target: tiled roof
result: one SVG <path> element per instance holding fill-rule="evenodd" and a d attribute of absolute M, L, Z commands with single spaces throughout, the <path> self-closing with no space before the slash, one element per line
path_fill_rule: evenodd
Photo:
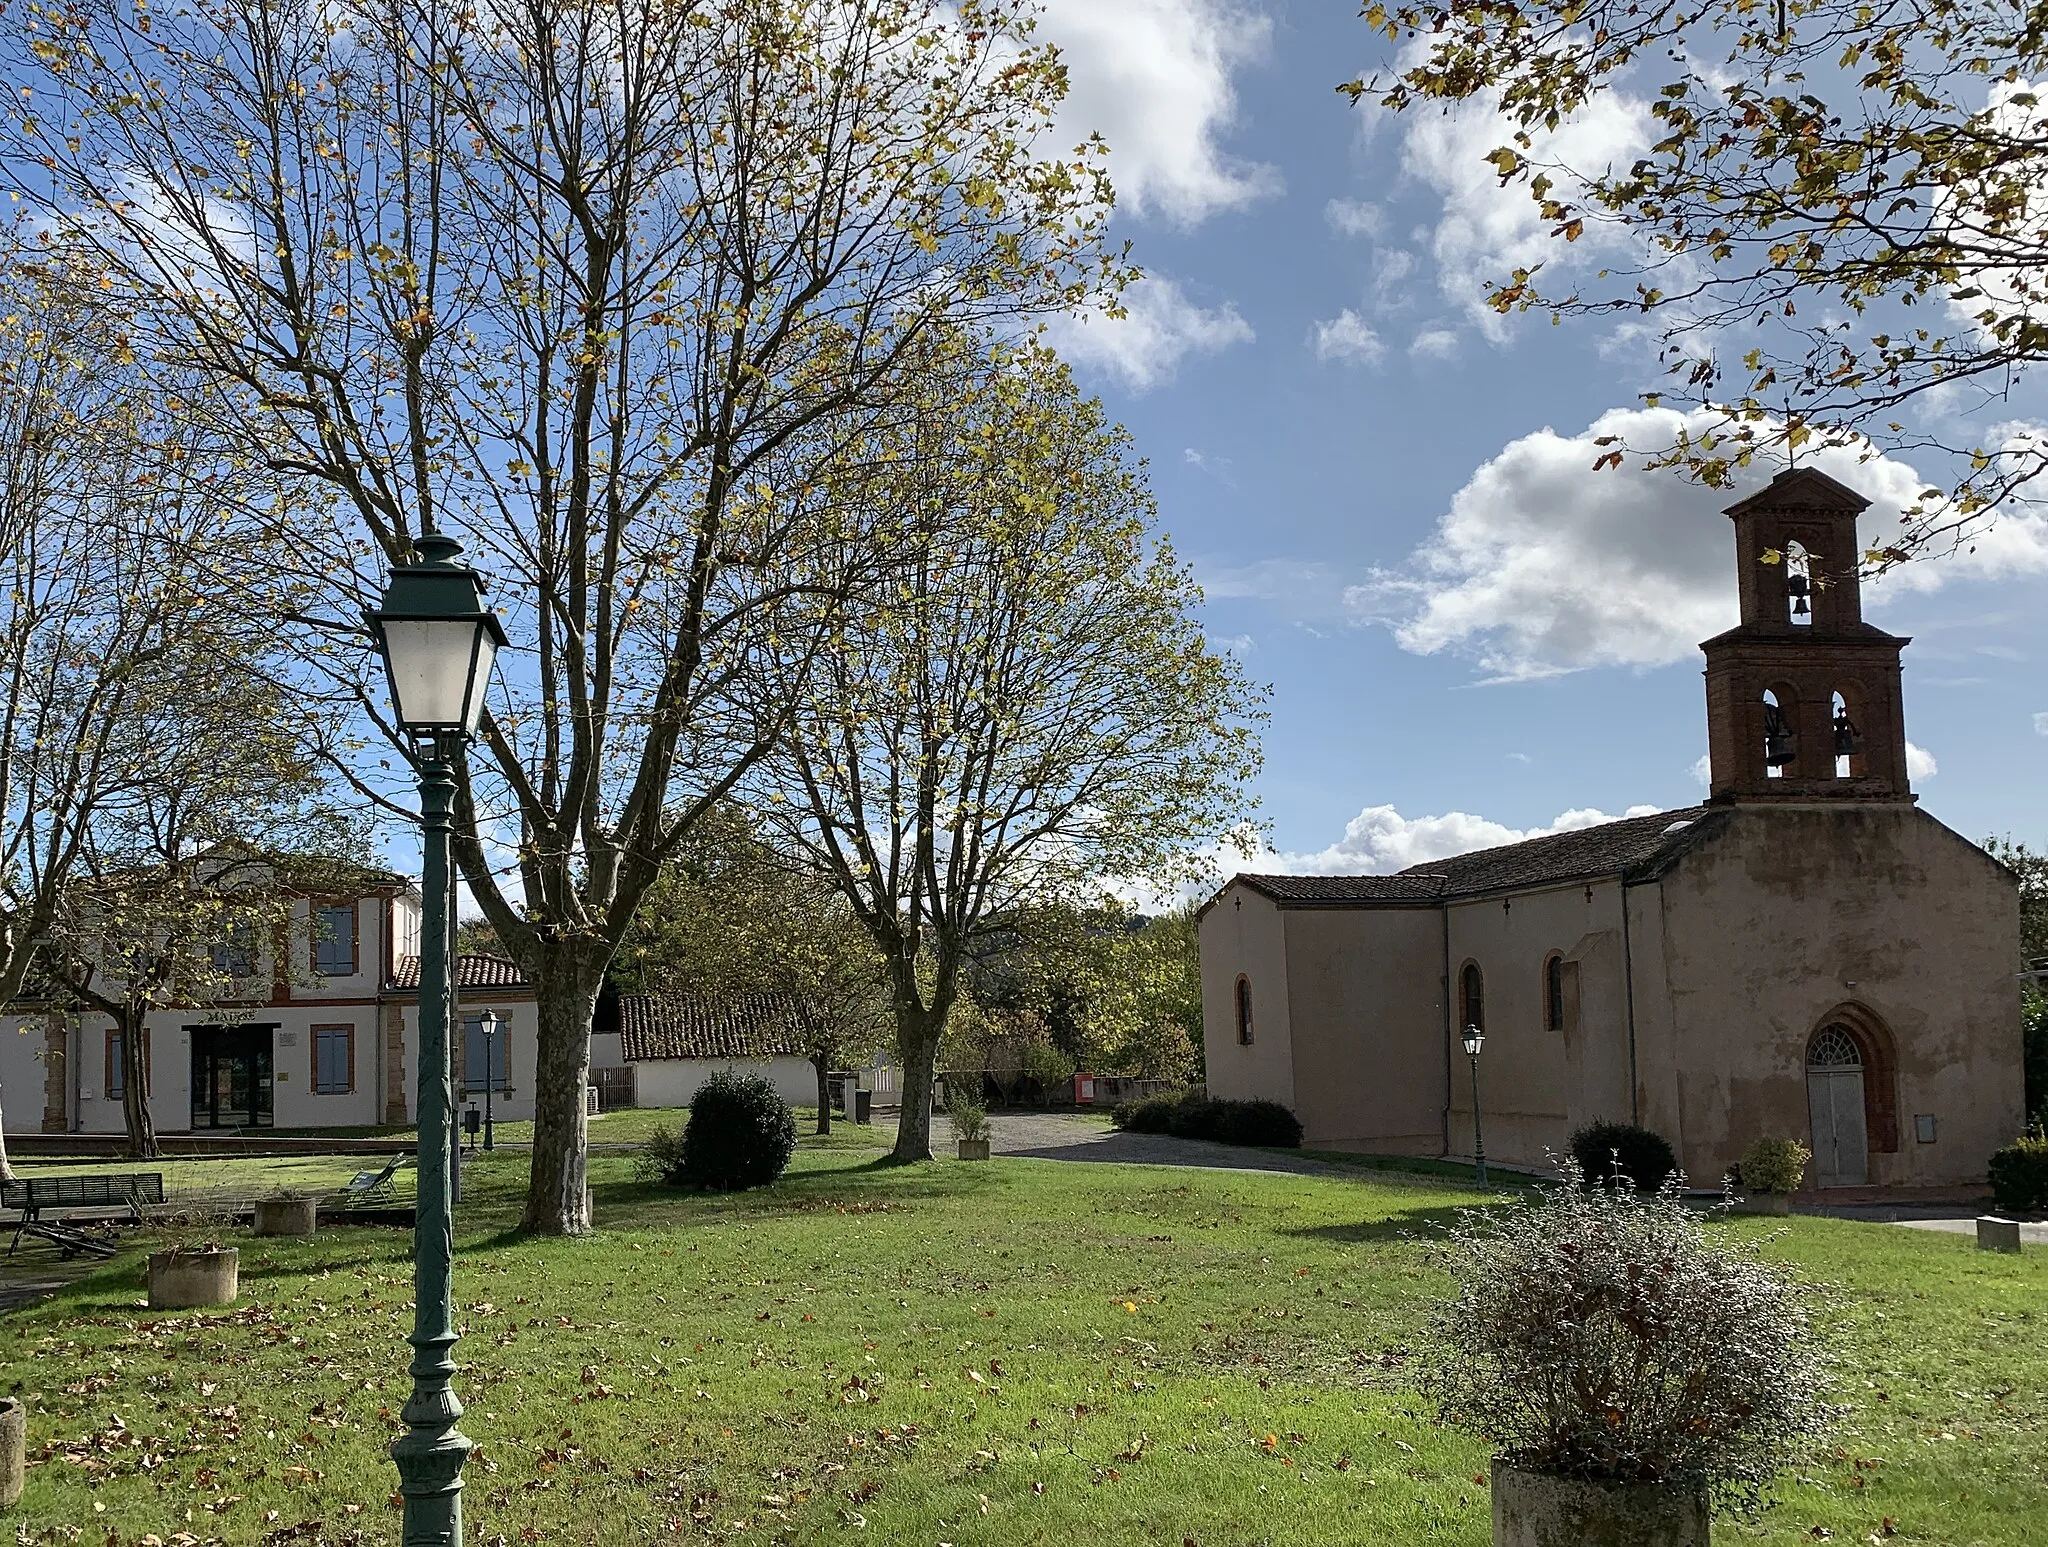
<path fill-rule="evenodd" d="M 674 1059 L 725 1059 L 762 1058 L 803 1053 L 797 1002 L 790 996 L 766 994 L 698 998 L 676 995 L 626 995 L 619 998 L 621 1052 L 628 1062 Z"/>
<path fill-rule="evenodd" d="M 458 958 L 458 990 L 481 988 L 523 988 L 528 986 L 517 964 L 505 958 L 479 954 L 465 954 Z M 391 987 L 400 990 L 417 990 L 420 985 L 420 962 L 418 956 L 400 956 L 397 961 Z"/>
<path fill-rule="evenodd" d="M 1242 874 L 1234 878 L 1251 889 L 1287 905 L 1405 904 L 1437 902 L 1461 897 L 1623 873 L 1632 877 L 1655 873 L 1697 839 L 1721 825 L 1727 812 L 1701 806 L 1632 817 L 1417 865 L 1393 875 L 1334 876 Z"/>
<path fill-rule="evenodd" d="M 1306 903 L 1379 901 L 1388 902 L 1434 902 L 1444 895 L 1444 882 L 1437 876 L 1416 874 L 1340 876 L 1239 873 L 1237 880 L 1277 901 Z"/>
<path fill-rule="evenodd" d="M 1400 873 L 1406 877 L 1426 872 L 1443 877 L 1451 895 L 1485 892 L 1660 868 L 1663 861 L 1701 836 L 1699 824 L 1719 815 L 1713 808 L 1698 806 L 1609 822 L 1427 863 Z"/>

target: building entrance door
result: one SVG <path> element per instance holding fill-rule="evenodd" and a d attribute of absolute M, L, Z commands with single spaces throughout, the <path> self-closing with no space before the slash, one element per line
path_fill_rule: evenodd
<path fill-rule="evenodd" d="M 1862 1057 L 1855 1041 L 1843 1028 L 1830 1025 L 1816 1035 L 1807 1059 L 1807 1078 L 1816 1185 L 1823 1188 L 1866 1185 L 1868 1174 L 1868 1145 Z"/>
<path fill-rule="evenodd" d="M 265 1127 L 273 1125 L 273 1079 L 272 1026 L 200 1026 L 188 1028 L 192 1039 L 192 1128 L 197 1129 Z"/>

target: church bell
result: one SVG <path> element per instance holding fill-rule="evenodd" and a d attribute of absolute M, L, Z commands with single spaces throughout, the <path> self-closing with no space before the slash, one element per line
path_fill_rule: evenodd
<path fill-rule="evenodd" d="M 1792 611 L 1794 616 L 1807 616 L 1810 612 L 1808 599 L 1810 592 L 1810 582 L 1806 573 L 1794 572 L 1787 576 L 1787 592 L 1793 599 Z"/>
<path fill-rule="evenodd" d="M 1781 710 L 1775 704 L 1765 704 L 1765 761 L 1769 767 L 1783 767 L 1796 759 L 1796 735 L 1787 724 Z"/>
<path fill-rule="evenodd" d="M 1834 752 L 1837 757 L 1849 757 L 1857 754 L 1861 747 L 1860 734 L 1845 711 L 1839 711 L 1833 722 L 1833 732 Z"/>

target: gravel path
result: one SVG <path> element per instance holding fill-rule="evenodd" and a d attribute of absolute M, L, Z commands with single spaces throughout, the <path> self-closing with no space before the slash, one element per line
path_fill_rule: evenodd
<path fill-rule="evenodd" d="M 1068 1161 L 1166 1165 L 1242 1171 L 1261 1171 L 1325 1176 L 1357 1174 L 1351 1169 L 1300 1156 L 1160 1135 L 1124 1133 L 1110 1129 L 1104 1118 L 1079 1113 L 991 1112 L 991 1153 Z M 934 1149 L 942 1154 L 953 1146 L 952 1130 L 942 1114 L 933 1114 Z"/>

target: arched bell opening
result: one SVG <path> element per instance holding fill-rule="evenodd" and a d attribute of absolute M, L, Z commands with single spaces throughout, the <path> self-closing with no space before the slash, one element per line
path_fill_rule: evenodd
<path fill-rule="evenodd" d="M 1810 626 L 1812 622 L 1811 600 L 1814 592 L 1812 557 L 1800 542 L 1791 539 L 1786 545 L 1784 551 L 1785 579 L 1789 621 L 1796 626 Z"/>
<path fill-rule="evenodd" d="M 1842 685 L 1832 695 L 1831 731 L 1834 773 L 1836 778 L 1862 778 L 1866 772 L 1865 744 L 1862 723 L 1863 700 L 1860 689 L 1854 683 Z"/>
<path fill-rule="evenodd" d="M 1798 754 L 1798 707 L 1796 697 L 1788 687 L 1780 685 L 1763 692 L 1763 759 L 1767 778 L 1791 777 L 1796 770 Z"/>

